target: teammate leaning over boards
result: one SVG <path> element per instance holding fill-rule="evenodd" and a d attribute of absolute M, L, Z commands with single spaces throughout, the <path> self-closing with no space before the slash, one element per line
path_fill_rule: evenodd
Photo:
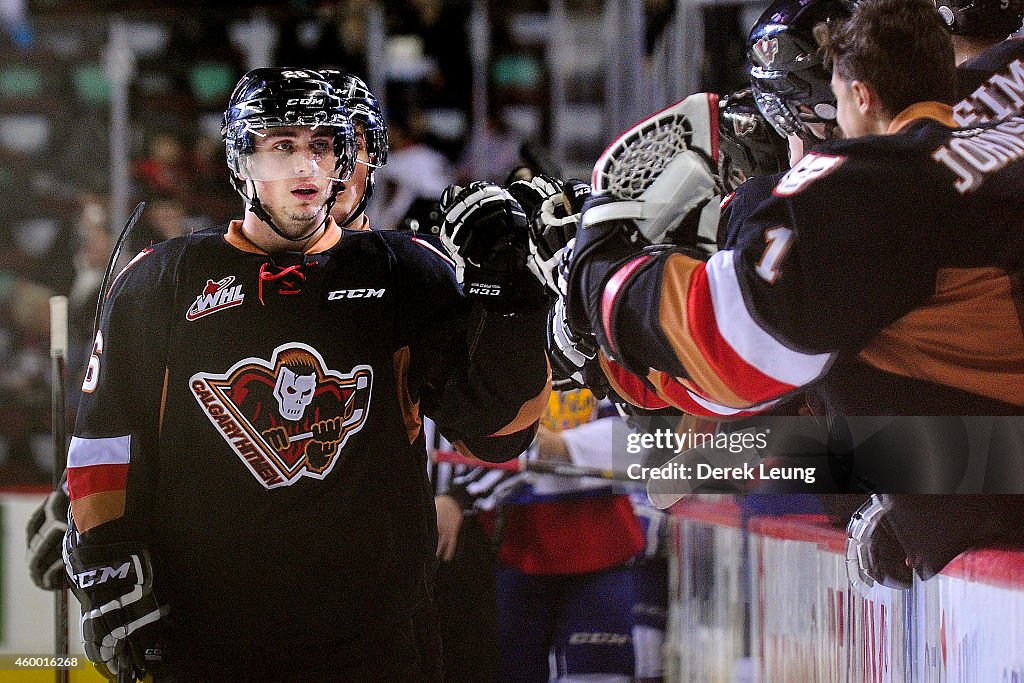
<path fill-rule="evenodd" d="M 569 272 L 567 301 L 571 321 L 597 335 L 603 349 L 639 375 L 655 369 L 683 378 L 704 397 L 736 408 L 757 405 L 820 381 L 834 409 L 845 414 L 1021 413 L 1024 375 L 1024 340 L 1012 298 L 1014 262 L 1024 240 L 1024 223 L 1019 218 L 1024 120 L 1011 120 L 999 128 L 978 128 L 954 136 L 950 128 L 954 83 L 952 47 L 931 3 L 870 0 L 860 3 L 848 28 L 870 38 L 872 49 L 853 53 L 849 42 L 835 43 L 833 87 L 838 98 L 838 122 L 850 140 L 824 143 L 786 175 L 770 200 L 747 220 L 763 234 L 741 250 L 720 251 L 705 263 L 674 249 L 644 255 L 621 237 L 645 224 L 603 219 L 617 208 L 609 197 L 594 200 L 584 214 Z M 972 139 L 1000 145 L 1002 162 L 985 172 L 972 166 L 973 152 L 983 147 Z"/>
<path fill-rule="evenodd" d="M 965 126 L 1003 119 L 1024 109 L 1024 40 L 1008 35 L 1019 30 L 1024 16 L 1024 0 L 939 0 L 936 4 L 951 33 L 957 62 L 958 94 L 960 101 L 953 106 L 954 118 L 959 125 Z"/>
<path fill-rule="evenodd" d="M 241 79 L 228 105 L 224 130 L 232 181 L 247 203 L 244 220 L 145 249 L 117 279 L 105 306 L 69 456 L 68 476 L 74 525 L 66 539 L 67 567 L 83 605 L 87 655 L 105 671 L 131 666 L 137 675 L 157 665 L 146 656 L 150 642 L 162 644 L 161 680 L 434 680 L 439 660 L 427 585 L 437 540 L 420 423 L 420 413 L 431 415 L 463 451 L 491 460 L 512 458 L 530 442 L 546 398 L 547 376 L 541 313 L 532 312 L 526 299 L 503 303 L 500 316 L 463 297 L 447 258 L 405 234 L 369 231 L 346 235 L 327 214 L 356 162 L 356 137 L 338 91 L 312 71 L 258 68 Z M 448 223 L 454 245 L 473 244 L 476 269 L 510 279 L 525 260 L 512 244 L 521 225 L 514 203 L 486 204 L 465 196 L 457 219 Z M 126 565 L 129 572 L 90 582 L 91 572 Z M 92 609 L 120 598 L 123 606 L 100 615 Z"/>

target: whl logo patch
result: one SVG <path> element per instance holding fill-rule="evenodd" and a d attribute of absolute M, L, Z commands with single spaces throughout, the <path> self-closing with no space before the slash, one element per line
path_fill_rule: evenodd
<path fill-rule="evenodd" d="M 192 393 L 211 422 L 254 477 L 267 489 L 291 485 L 303 477 L 323 480 L 335 466 L 348 439 L 363 428 L 369 413 L 373 375 L 371 366 L 359 365 L 344 373 L 328 369 L 318 351 L 304 344 L 290 343 L 276 348 L 269 360 L 250 357 L 238 362 L 224 374 L 197 373 L 189 380 Z"/>
<path fill-rule="evenodd" d="M 207 280 L 207 284 L 186 313 L 186 319 L 192 321 L 228 308 L 243 304 L 244 297 L 241 284 L 231 286 L 235 279 L 235 276 L 228 276 L 218 281 Z"/>

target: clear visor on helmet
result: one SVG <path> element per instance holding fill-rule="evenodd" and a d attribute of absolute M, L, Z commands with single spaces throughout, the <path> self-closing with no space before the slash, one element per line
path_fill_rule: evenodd
<path fill-rule="evenodd" d="M 317 178 L 344 181 L 350 177 L 355 144 L 351 136 L 351 127 L 316 123 L 307 126 L 302 122 L 290 123 L 267 125 L 261 127 L 249 126 L 238 135 L 248 134 L 250 142 L 233 159 L 236 172 L 245 178 L 258 181 L 268 181 L 304 178 Z M 342 159 L 338 154 L 340 146 Z"/>

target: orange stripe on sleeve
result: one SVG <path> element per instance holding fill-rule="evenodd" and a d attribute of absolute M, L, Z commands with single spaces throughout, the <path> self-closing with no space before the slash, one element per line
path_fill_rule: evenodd
<path fill-rule="evenodd" d="M 728 407 L 741 408 L 749 407 L 755 402 L 738 396 L 717 373 L 700 350 L 693 336 L 687 314 L 691 285 L 695 271 L 703 267 L 703 262 L 680 254 L 672 254 L 665 262 L 662 277 L 662 289 L 659 304 L 659 324 L 662 332 L 669 342 L 678 358 L 695 384 L 701 388 L 701 393 L 715 402 Z M 715 315 L 711 309 L 705 312 L 710 316 Z"/>
<path fill-rule="evenodd" d="M 507 425 L 491 435 L 495 437 L 506 436 L 523 430 L 538 422 L 547 407 L 549 396 L 551 392 L 551 376 L 550 365 L 545 357 L 547 378 L 541 392 L 523 404 L 515 418 Z"/>
<path fill-rule="evenodd" d="M 99 525 L 124 516 L 126 498 L 124 490 L 97 493 L 72 501 L 71 508 L 76 527 L 81 534 Z"/>

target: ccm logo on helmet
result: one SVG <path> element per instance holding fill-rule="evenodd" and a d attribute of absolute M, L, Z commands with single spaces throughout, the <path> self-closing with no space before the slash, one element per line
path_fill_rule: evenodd
<path fill-rule="evenodd" d="M 131 565 L 130 559 L 118 567 L 106 567 L 90 570 L 74 575 L 74 581 L 79 588 L 86 588 L 95 585 L 101 584 L 112 578 L 123 579 L 127 579 Z"/>
<path fill-rule="evenodd" d="M 385 293 L 386 289 L 348 289 L 331 291 L 328 295 L 328 300 L 331 301 L 342 299 L 377 298 L 382 298 Z"/>
<path fill-rule="evenodd" d="M 287 106 L 293 106 L 297 105 L 308 106 L 321 106 L 324 102 L 324 98 L 321 96 L 310 96 L 312 97 L 300 98 L 292 98 L 287 101 Z"/>

